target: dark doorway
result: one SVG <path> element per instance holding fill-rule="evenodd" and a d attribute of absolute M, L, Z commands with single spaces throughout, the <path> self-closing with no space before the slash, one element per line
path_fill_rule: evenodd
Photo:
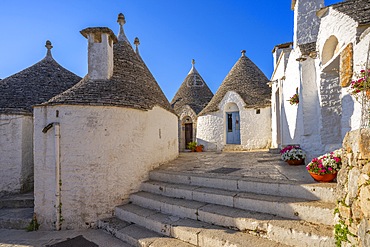
<path fill-rule="evenodd" d="M 193 124 L 191 123 L 186 123 L 185 126 L 185 149 L 187 149 L 187 147 L 188 143 L 193 141 Z"/>

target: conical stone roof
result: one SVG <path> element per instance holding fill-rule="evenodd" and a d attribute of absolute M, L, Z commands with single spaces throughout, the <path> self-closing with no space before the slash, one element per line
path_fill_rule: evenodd
<path fill-rule="evenodd" d="M 272 105 L 270 101 L 271 97 L 271 90 L 267 84 L 269 81 L 262 71 L 245 55 L 245 51 L 243 49 L 242 55 L 225 78 L 218 90 L 212 99 L 206 107 L 202 111 L 199 115 L 204 115 L 211 112 L 215 112 L 219 111 L 219 105 L 222 100 L 228 91 L 233 91 L 239 94 L 244 101 L 246 108 L 260 108 Z"/>
<path fill-rule="evenodd" d="M 51 42 L 47 40 L 46 45 L 48 50 L 45 58 L 32 66 L 0 81 L 0 113 L 15 114 L 32 114 L 32 106 L 38 104 L 45 102 L 64 91 L 70 88 L 82 79 L 81 78 L 58 64 L 53 58 L 50 51 L 52 47 Z"/>
<path fill-rule="evenodd" d="M 161 107 L 169 111 L 173 111 L 167 99 L 153 76 L 141 58 L 134 51 L 123 32 L 122 25 L 118 37 L 118 42 L 113 45 L 113 76 L 108 80 L 90 80 L 87 76 L 72 88 L 53 98 L 47 104 L 87 105 L 106 106 L 112 106 L 125 107 L 146 110 L 152 109 L 156 105 Z M 118 18 L 122 18 L 122 13 Z"/>
<path fill-rule="evenodd" d="M 179 89 L 172 100 L 171 105 L 174 109 L 177 114 L 180 115 L 183 107 L 187 105 L 197 114 L 199 114 L 212 98 L 213 94 L 201 76 L 196 69 L 194 65 L 196 61 L 192 60 L 192 67 L 190 71 L 181 85 Z"/>

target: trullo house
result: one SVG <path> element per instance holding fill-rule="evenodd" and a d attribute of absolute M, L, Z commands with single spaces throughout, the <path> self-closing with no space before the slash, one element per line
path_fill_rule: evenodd
<path fill-rule="evenodd" d="M 369 55 L 370 29 L 370 9 L 368 0 L 359 0 L 345 1 L 324 7 L 324 0 L 306 1 L 299 0 L 291 2 L 294 12 L 294 39 L 292 44 L 279 45 L 274 48 L 274 71 L 271 79 L 272 93 L 272 147 L 279 147 L 291 144 L 299 144 L 308 154 L 308 161 L 312 158 L 341 147 L 344 136 L 347 132 L 368 124 L 368 120 L 360 118 L 368 116 L 368 106 L 349 93 L 351 81 L 357 79 L 360 71 L 365 68 Z M 289 100 L 296 93 L 300 101 L 296 104 L 290 104 Z M 365 110 L 365 114 L 360 113 Z"/>
<path fill-rule="evenodd" d="M 134 51 L 123 31 L 125 17 L 121 14 L 117 17 L 120 28 L 118 37 L 107 27 L 86 28 L 80 32 L 88 41 L 88 74 L 75 86 L 45 103 L 34 107 L 35 123 L 34 129 L 35 161 L 35 212 L 42 227 L 52 229 L 67 229 L 92 227 L 98 219 L 112 215 L 115 206 L 127 199 L 130 193 L 137 191 L 141 182 L 147 179 L 148 172 L 162 163 L 176 158 L 178 154 L 177 118 L 165 96 L 149 70 L 140 57 Z"/>
<path fill-rule="evenodd" d="M 176 94 L 171 102 L 171 105 L 179 118 L 179 147 L 180 151 L 184 151 L 187 147 L 187 143 L 196 141 L 196 137 L 197 119 L 198 115 L 209 102 L 212 98 L 213 94 L 195 67 L 195 61 L 193 58 L 192 63 L 192 67 L 188 74 L 184 80 Z"/>
<path fill-rule="evenodd" d="M 47 49 L 47 54 L 42 60 L 31 66 L 19 72 L 0 81 L 0 196 L 8 194 L 20 193 L 33 190 L 33 175 L 34 171 L 33 152 L 33 105 L 43 103 L 55 96 L 68 89 L 82 79 L 59 64 L 53 59 L 51 52 L 52 46 L 51 41 L 47 41 L 45 46 Z"/>
<path fill-rule="evenodd" d="M 271 142 L 271 110 L 270 103 L 271 91 L 267 84 L 269 80 L 257 66 L 245 55 L 244 49 L 241 56 L 226 77 L 210 102 L 199 114 L 197 126 L 197 139 L 198 143 L 204 145 L 206 150 L 244 150 L 268 148 Z"/>

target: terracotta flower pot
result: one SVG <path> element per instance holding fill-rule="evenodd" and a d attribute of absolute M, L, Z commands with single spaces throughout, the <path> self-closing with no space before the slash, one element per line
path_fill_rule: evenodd
<path fill-rule="evenodd" d="M 197 146 L 196 148 L 196 152 L 203 152 L 203 147 L 201 146 Z"/>
<path fill-rule="evenodd" d="M 287 160 L 286 162 L 290 165 L 301 165 L 303 163 L 303 159 L 298 160 L 294 159 L 296 160 Z"/>
<path fill-rule="evenodd" d="M 309 172 L 309 173 L 315 181 L 320 182 L 331 182 L 337 177 L 337 173 L 331 174 L 327 174 L 321 175 Z"/>

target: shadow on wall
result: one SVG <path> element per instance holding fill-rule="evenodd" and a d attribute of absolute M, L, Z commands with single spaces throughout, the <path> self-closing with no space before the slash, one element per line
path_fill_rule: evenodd
<path fill-rule="evenodd" d="M 342 98 L 342 121 L 341 119 L 342 131 L 342 142 L 344 138 L 346 134 L 346 133 L 352 130 L 353 125 L 351 122 L 351 117 L 353 116 L 354 112 L 354 102 L 352 97 L 348 94 Z"/>

